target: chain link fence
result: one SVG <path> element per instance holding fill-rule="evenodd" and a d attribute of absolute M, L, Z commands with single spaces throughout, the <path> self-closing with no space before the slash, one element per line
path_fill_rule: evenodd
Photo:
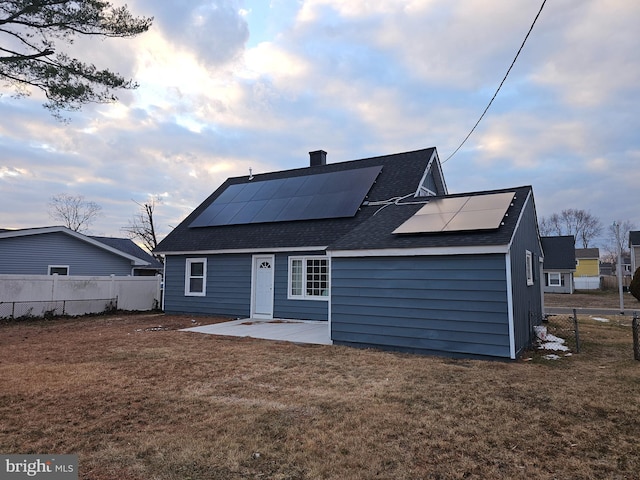
<path fill-rule="evenodd" d="M 0 302 L 0 319 L 50 318 L 60 316 L 74 316 L 90 314 L 104 313 L 117 310 L 118 301 L 117 297 L 108 299 L 69 300 L 39 301 Z"/>
<path fill-rule="evenodd" d="M 580 340 L 577 314 L 575 308 L 572 315 L 564 314 L 548 314 L 543 317 L 543 325 L 546 329 L 547 341 L 550 335 L 563 339 L 566 346 L 574 353 L 580 353 Z M 632 320 L 633 351 L 634 355 L 634 359 L 640 361 L 640 322 L 638 318 L 638 313 L 634 312 Z"/>
<path fill-rule="evenodd" d="M 580 353 L 580 340 L 578 322 L 575 308 L 572 315 L 568 314 L 547 314 L 542 317 L 542 327 L 544 327 L 544 334 L 536 335 L 540 340 L 540 336 L 544 336 L 544 343 L 555 343 L 554 338 L 561 339 L 560 343 L 568 348 L 571 353 Z"/>

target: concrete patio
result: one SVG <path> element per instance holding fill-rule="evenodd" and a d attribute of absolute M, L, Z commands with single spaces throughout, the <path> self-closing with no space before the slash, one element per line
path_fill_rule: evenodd
<path fill-rule="evenodd" d="M 287 320 L 272 319 L 268 320 L 246 318 L 222 323 L 193 327 L 181 330 L 186 331 L 217 335 L 244 337 L 312 344 L 331 345 L 328 323 L 319 321 Z"/>

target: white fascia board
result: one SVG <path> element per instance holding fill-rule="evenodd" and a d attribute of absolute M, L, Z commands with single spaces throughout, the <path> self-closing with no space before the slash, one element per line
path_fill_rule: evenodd
<path fill-rule="evenodd" d="M 63 226 L 54 226 L 48 227 L 16 230 L 14 231 L 0 233 L 0 238 L 7 238 L 29 236 L 41 234 L 58 233 L 63 233 L 100 248 L 130 260 L 133 262 L 134 266 L 143 266 L 150 265 L 150 263 L 139 258 L 100 242 L 80 233 Z"/>
<path fill-rule="evenodd" d="M 457 255 L 480 254 L 506 254 L 508 251 L 508 245 L 497 245 L 495 246 L 450 247 L 432 247 L 407 249 L 380 249 L 346 250 L 333 250 L 329 252 L 331 257 L 379 257 L 392 256 L 396 257 L 403 256 L 434 256 Z"/>
<path fill-rule="evenodd" d="M 530 189 L 526 198 L 520 213 L 520 216 L 514 230 L 514 238 L 520 223 L 522 217 L 529 202 L 531 201 L 533 210 L 534 218 L 538 218 L 533 197 L 533 193 Z M 539 250 L 542 254 L 540 258 L 544 259 L 544 251 L 542 247 L 541 241 L 541 237 L 538 231 L 538 246 Z M 538 226 L 536 220 L 536 229 L 538 230 Z M 513 237 L 512 240 L 513 243 Z"/>
<path fill-rule="evenodd" d="M 508 313 L 509 344 L 510 352 L 510 358 L 516 360 L 515 331 L 514 310 L 513 299 L 513 287 L 511 271 L 511 254 L 507 253 L 505 256 L 505 261 L 506 283 L 507 291 Z"/>
<path fill-rule="evenodd" d="M 50 226 L 52 227 L 29 228 L 23 229 L 11 230 L 4 232 L 0 232 L 0 238 L 9 238 L 34 235 L 46 233 L 63 232 L 72 231 L 62 226 Z"/>
<path fill-rule="evenodd" d="M 230 254 L 247 254 L 276 253 L 296 252 L 319 251 L 324 251 L 329 247 L 325 246 L 307 246 L 303 247 L 289 247 L 267 248 L 230 249 L 210 250 L 177 251 L 157 251 L 156 254 L 161 254 L 166 256 L 175 255 L 207 255 Z"/>
<path fill-rule="evenodd" d="M 514 229 L 508 246 L 508 250 L 510 251 L 521 223 L 524 213 L 529 202 L 532 198 L 531 190 L 529 191 L 521 209 Z M 543 253 L 540 237 L 538 234 L 538 243 L 539 251 Z M 540 257 L 544 259 L 544 254 Z M 535 209 L 534 205 L 534 214 L 536 214 Z"/>

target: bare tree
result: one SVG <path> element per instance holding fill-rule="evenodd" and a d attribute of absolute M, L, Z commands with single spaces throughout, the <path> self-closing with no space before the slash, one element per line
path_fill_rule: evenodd
<path fill-rule="evenodd" d="M 560 214 L 555 213 L 547 217 L 542 217 L 539 226 L 542 235 L 573 235 L 576 239 L 581 241 L 584 248 L 588 248 L 590 242 L 600 234 L 602 230 L 602 225 L 599 219 L 588 212 L 584 210 L 570 209 L 565 209 Z"/>
<path fill-rule="evenodd" d="M 94 202 L 85 200 L 84 196 L 80 195 L 71 195 L 66 193 L 62 193 L 51 197 L 48 205 L 49 209 L 49 214 L 51 218 L 62 221 L 66 227 L 77 232 L 86 232 L 90 226 L 101 213 L 102 207 Z"/>
<path fill-rule="evenodd" d="M 617 220 L 607 227 L 607 242 L 606 249 L 609 256 L 614 259 L 617 259 L 618 248 L 624 257 L 630 254 L 628 246 L 629 240 L 629 232 L 635 230 L 635 225 L 628 220 L 624 221 Z M 618 229 L 615 225 L 619 225 L 619 237 L 618 234 Z"/>
<path fill-rule="evenodd" d="M 122 229 L 130 238 L 139 240 L 144 248 L 163 264 L 163 258 L 159 255 L 152 254 L 158 243 L 154 221 L 154 212 L 157 203 L 160 203 L 160 197 L 154 196 L 147 202 L 143 204 L 133 201 L 140 207 L 138 213 L 130 220 L 128 225 Z"/>
<path fill-rule="evenodd" d="M 562 236 L 562 227 L 560 221 L 560 217 L 556 212 L 548 217 L 542 217 L 539 224 L 540 233 L 544 236 Z"/>

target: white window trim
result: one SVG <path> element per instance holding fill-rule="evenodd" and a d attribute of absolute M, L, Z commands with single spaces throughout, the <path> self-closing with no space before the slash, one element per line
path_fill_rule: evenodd
<path fill-rule="evenodd" d="M 531 286 L 534 285 L 534 275 L 533 271 L 532 252 L 528 250 L 526 250 L 526 263 L 525 267 L 526 273 L 527 286 Z"/>
<path fill-rule="evenodd" d="M 328 256 L 318 255 L 314 256 L 290 256 L 288 264 L 288 273 L 287 298 L 290 300 L 328 301 L 330 297 L 331 263 Z M 327 261 L 327 295 L 323 296 L 307 295 L 306 291 L 307 277 L 307 260 L 322 259 Z M 294 260 L 302 260 L 302 283 L 303 281 L 302 295 L 292 295 L 292 265 Z"/>
<path fill-rule="evenodd" d="M 51 270 L 54 268 L 66 268 L 66 274 L 62 274 L 68 277 L 70 269 L 68 265 L 49 265 L 48 268 L 48 275 L 52 275 Z M 55 273 L 58 275 L 61 275 L 59 274 Z"/>
<path fill-rule="evenodd" d="M 548 285 L 546 286 L 553 287 L 561 287 L 562 285 L 562 273 L 556 272 L 548 272 L 548 277 L 547 275 L 548 281 Z M 552 276 L 554 276 L 554 280 L 558 279 L 557 280 L 557 283 L 552 281 Z"/>
<path fill-rule="evenodd" d="M 207 265 L 207 258 L 187 258 L 185 264 L 185 296 L 206 296 Z M 191 278 L 203 278 L 203 287 L 202 292 L 190 292 L 190 282 Z M 192 263 L 203 263 L 203 273 L 202 277 L 190 275 L 191 267 Z"/>

